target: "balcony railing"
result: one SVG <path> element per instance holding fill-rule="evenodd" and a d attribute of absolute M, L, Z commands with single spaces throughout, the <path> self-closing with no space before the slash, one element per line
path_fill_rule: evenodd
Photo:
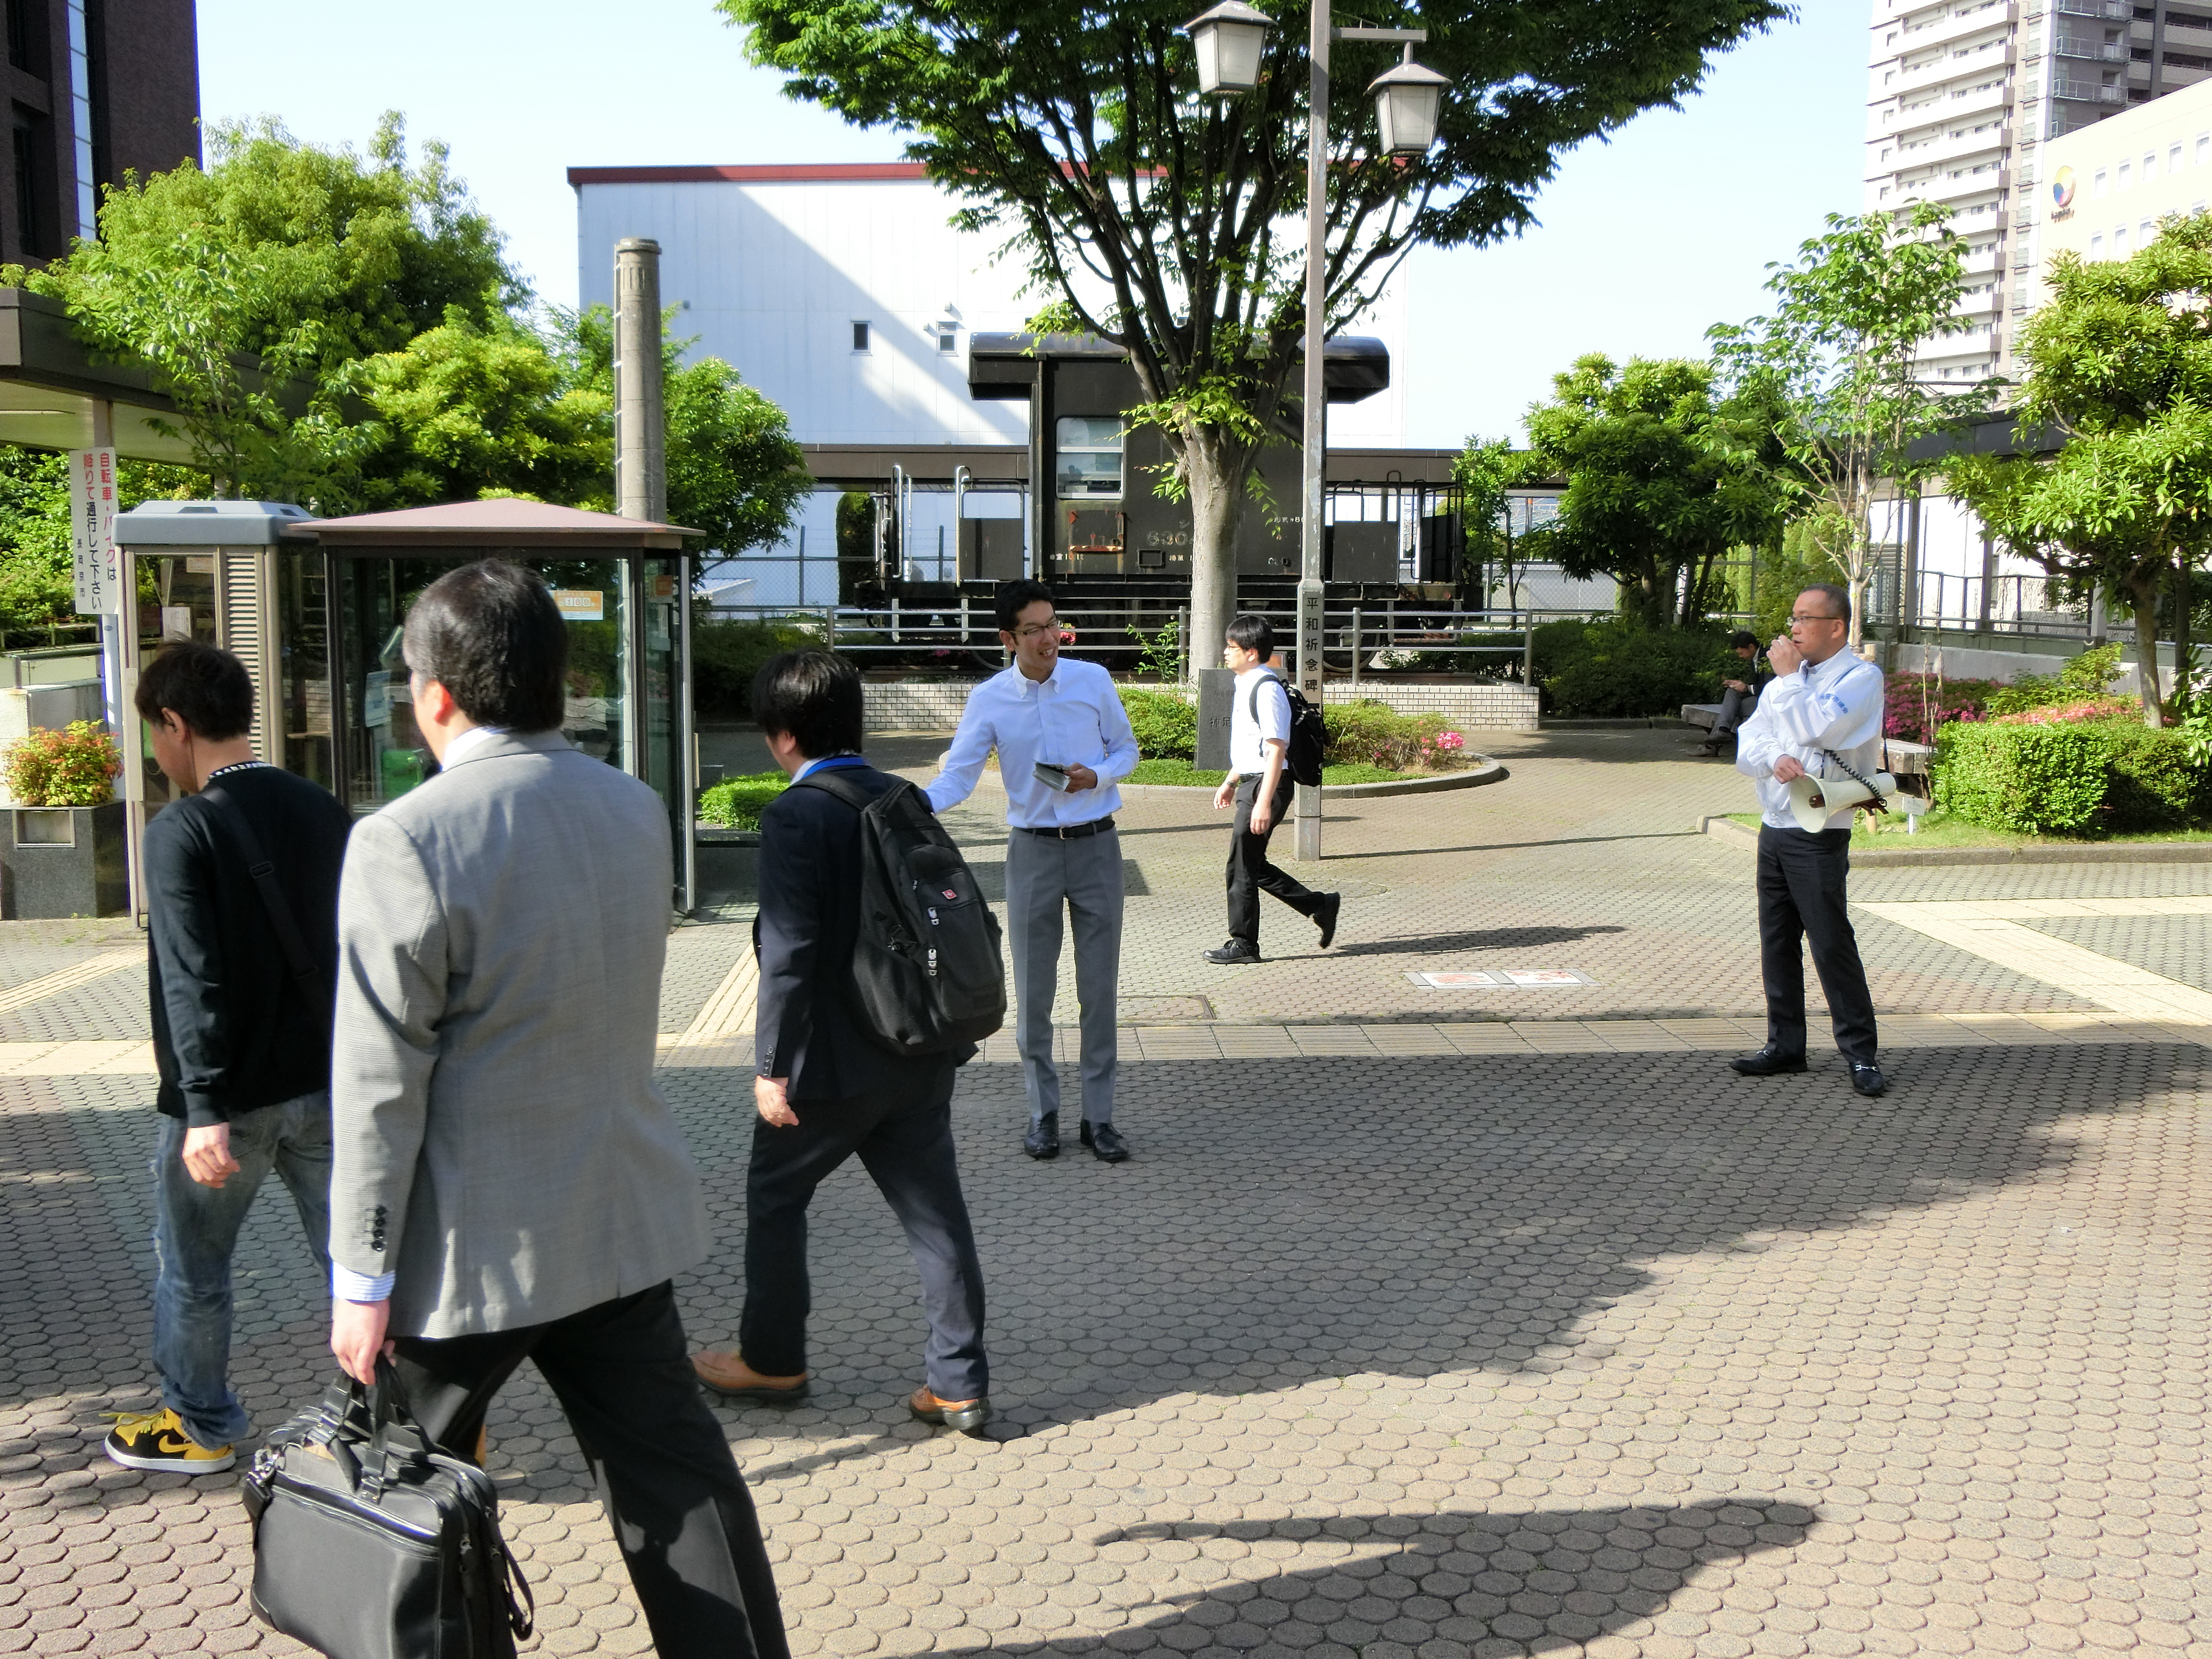
<path fill-rule="evenodd" d="M 2057 57 L 2118 64 L 2129 62 L 2129 48 L 2125 44 L 2072 40 L 2060 35 L 2053 43 L 2053 54 Z"/>
<path fill-rule="evenodd" d="M 2132 5 L 2126 0 L 2054 0 L 2054 9 L 2061 15 L 2124 21 L 2132 18 Z"/>
<path fill-rule="evenodd" d="M 2102 86 L 2085 82 L 2061 77 L 2054 77 L 2051 90 L 2052 97 L 2079 101 L 2118 104 L 2124 100 L 2124 89 L 2118 86 Z"/>

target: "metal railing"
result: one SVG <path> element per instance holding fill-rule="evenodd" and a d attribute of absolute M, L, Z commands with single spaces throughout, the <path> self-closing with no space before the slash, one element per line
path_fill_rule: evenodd
<path fill-rule="evenodd" d="M 1353 682 L 1421 658 L 1441 658 L 1466 666 L 1447 672 L 1481 672 L 1485 659 L 1506 659 L 1490 677 L 1534 682 L 1534 629 L 1545 622 L 1607 617 L 1613 612 L 1576 609 L 1459 610 L 1450 604 L 1402 599 L 1331 602 L 1323 608 L 1324 665 L 1331 677 Z M 862 663 L 895 659 L 907 666 L 969 673 L 993 672 L 1006 659 L 988 599 L 963 593 L 956 600 L 910 604 L 896 599 L 883 605 L 717 607 L 716 618 L 796 624 L 815 634 L 825 645 Z M 1075 636 L 1070 649 L 1126 671 L 1134 670 L 1170 623 L 1175 626 L 1177 682 L 1188 682 L 1193 668 L 1215 666 L 1218 648 L 1193 655 L 1187 608 L 1168 611 L 1139 599 L 1085 599 L 1068 594 L 1055 603 L 1062 623 Z M 1287 598 L 1280 604 L 1249 607 L 1274 623 L 1287 657 L 1295 633 L 1295 611 Z"/>
<path fill-rule="evenodd" d="M 1904 622 L 1909 627 L 2043 637 L 2085 638 L 2091 634 L 2090 620 L 2084 605 L 2062 598 L 2062 585 L 2052 579 L 2034 575 L 1966 576 L 1917 572 Z"/>

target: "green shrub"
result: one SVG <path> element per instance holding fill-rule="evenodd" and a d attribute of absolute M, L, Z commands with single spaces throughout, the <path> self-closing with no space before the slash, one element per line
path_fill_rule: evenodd
<path fill-rule="evenodd" d="M 2093 732 L 2082 726 L 2002 725 L 1986 722 L 1955 722 L 1939 728 L 1936 803 L 1968 822 L 2016 834 L 2081 836 L 2095 833 L 2106 787 L 2102 747 Z"/>
<path fill-rule="evenodd" d="M 1448 728 L 1440 714 L 1401 715 L 1378 700 L 1361 700 L 1323 708 L 1323 720 L 1327 732 L 1324 762 L 1380 768 L 1391 775 L 1417 767 L 1448 765 L 1459 757 L 1456 748 L 1447 750 L 1440 744 Z"/>
<path fill-rule="evenodd" d="M 1632 717 L 1676 714 L 1683 703 L 1717 702 L 1723 671 L 1741 671 L 1742 665 L 1727 651 L 1726 634 L 1711 629 L 1652 629 L 1618 620 L 1589 623 L 1565 620 L 1535 629 L 1536 672 L 1546 712 L 1562 716 L 1583 718 Z"/>
<path fill-rule="evenodd" d="M 697 813 L 701 822 L 725 828 L 758 830 L 762 811 L 787 787 L 788 778 L 780 770 L 725 779 L 701 791 L 697 798 Z"/>
<path fill-rule="evenodd" d="M 693 696 L 696 714 L 702 720 L 738 720 L 749 717 L 751 680 L 761 666 L 781 652 L 821 644 L 818 635 L 808 629 L 789 622 L 706 622 L 695 623 L 692 635 Z"/>
<path fill-rule="evenodd" d="M 1940 729 L 1936 802 L 1966 821 L 2013 833 L 2088 837 L 2117 833 L 2148 833 L 2186 828 L 2203 822 L 2209 801 L 2205 775 L 2191 758 L 2186 735 L 2176 728 L 2152 729 L 2124 717 L 2074 723 L 1960 722 Z"/>
<path fill-rule="evenodd" d="M 2116 642 L 2087 651 L 2065 662 L 2056 675 L 2022 675 L 2006 684 L 1995 687 L 1982 699 L 1986 714 L 1993 717 L 2081 701 L 2109 694 L 2111 684 L 2118 676 L 2120 647 Z"/>
<path fill-rule="evenodd" d="M 2186 736 L 2178 728 L 2151 729 L 2139 717 L 2102 720 L 2090 726 L 2107 747 L 2109 774 L 2105 804 L 2106 828 L 2113 834 L 2148 833 L 2191 828 L 2203 822 L 2208 804 L 2205 775 L 2191 757 Z"/>
<path fill-rule="evenodd" d="M 1149 759 L 1177 759 L 1188 762 L 1194 758 L 1198 726 L 1197 710 L 1193 704 L 1173 694 L 1124 686 L 1118 692 L 1132 726 L 1140 756 Z"/>

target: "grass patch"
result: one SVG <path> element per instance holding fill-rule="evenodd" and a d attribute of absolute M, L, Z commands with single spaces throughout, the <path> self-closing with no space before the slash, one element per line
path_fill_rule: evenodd
<path fill-rule="evenodd" d="M 1187 761 L 1170 758 L 1141 759 L 1133 773 L 1125 781 L 1137 785 L 1202 787 L 1217 787 L 1229 774 L 1220 770 L 1200 770 Z M 1323 787 L 1395 781 L 1437 774 L 1401 772 L 1364 763 L 1328 764 L 1323 768 Z"/>
<path fill-rule="evenodd" d="M 2017 836 L 1960 821 L 1939 807 L 1922 817 L 1917 834 L 1908 834 L 1902 812 L 1892 813 L 1890 821 L 1877 830 L 1870 830 L 1863 814 L 1854 827 L 1851 845 L 1856 848 L 2075 848 L 2095 845 L 2148 845 L 2212 842 L 2212 830 L 2120 834 L 2094 838 Z M 1762 822 L 1759 813 L 1728 814 L 1729 820 L 1755 830 Z"/>
<path fill-rule="evenodd" d="M 697 815 L 702 823 L 724 828 L 745 830 L 758 830 L 762 811 L 787 787 L 788 778 L 781 769 L 727 778 L 700 792 L 697 799 Z"/>

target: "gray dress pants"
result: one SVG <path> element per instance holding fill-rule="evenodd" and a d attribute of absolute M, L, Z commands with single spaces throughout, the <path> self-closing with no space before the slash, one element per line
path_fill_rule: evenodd
<path fill-rule="evenodd" d="M 1111 829 L 1081 838 L 1062 840 L 1013 828 L 1009 835 L 1006 876 L 1007 934 L 1014 969 L 1018 1044 L 1032 1122 L 1060 1109 L 1059 1079 L 1053 1056 L 1053 1019 L 1065 913 L 1073 923 L 1081 1038 L 1080 1071 L 1083 1117 L 1096 1125 L 1111 1122 L 1117 1069 L 1116 999 L 1123 908 L 1122 867 L 1117 833 Z"/>

